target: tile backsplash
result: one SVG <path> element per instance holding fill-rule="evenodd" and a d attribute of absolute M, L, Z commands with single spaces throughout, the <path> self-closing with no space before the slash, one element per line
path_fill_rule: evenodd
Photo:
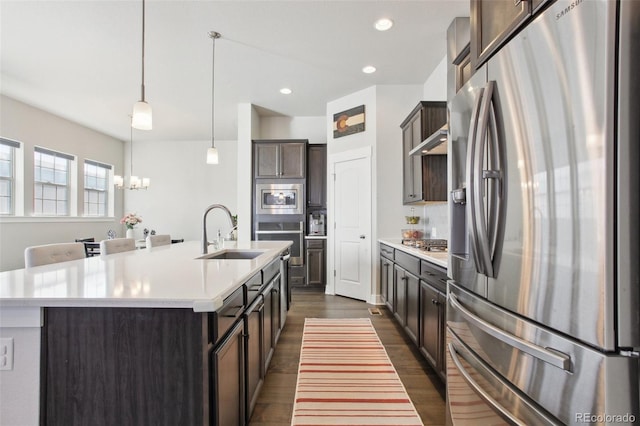
<path fill-rule="evenodd" d="M 405 216 L 415 215 L 421 217 L 419 224 L 414 226 L 424 231 L 424 238 L 428 238 L 449 239 L 449 234 L 448 205 L 445 203 L 441 203 L 437 204 L 430 204 L 415 206 L 403 206 Z M 402 224 L 403 229 L 409 225 Z M 435 229 L 435 236 L 431 234 Z"/>

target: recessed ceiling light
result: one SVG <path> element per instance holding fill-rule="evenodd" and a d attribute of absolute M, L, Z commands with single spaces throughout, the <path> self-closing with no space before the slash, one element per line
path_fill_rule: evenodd
<path fill-rule="evenodd" d="M 281 90 L 280 88 L 280 93 L 285 94 L 287 95 L 292 93 L 292 90 L 288 88 L 282 88 Z"/>
<path fill-rule="evenodd" d="M 376 68 L 373 66 L 366 66 L 362 68 L 362 72 L 367 73 L 365 74 L 370 74 L 376 72 Z"/>
<path fill-rule="evenodd" d="M 393 21 L 390 19 L 386 18 L 382 18 L 378 20 L 377 20 L 374 25 L 377 30 L 380 31 L 386 31 L 390 29 L 393 25 Z"/>

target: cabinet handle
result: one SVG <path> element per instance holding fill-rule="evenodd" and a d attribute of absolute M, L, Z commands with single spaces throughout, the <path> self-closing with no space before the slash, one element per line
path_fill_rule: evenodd
<path fill-rule="evenodd" d="M 433 299 L 431 300 L 432 304 L 437 305 L 441 304 L 435 299 Z"/>
<path fill-rule="evenodd" d="M 234 306 L 234 308 L 238 309 L 232 314 L 226 314 L 222 315 L 223 317 L 232 318 L 237 318 L 243 313 L 244 309 L 244 305 L 239 305 L 241 306 Z"/>

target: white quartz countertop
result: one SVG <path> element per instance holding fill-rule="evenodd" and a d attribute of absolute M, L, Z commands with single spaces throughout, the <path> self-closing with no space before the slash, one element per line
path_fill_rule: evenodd
<path fill-rule="evenodd" d="M 4 272 L 0 272 L 0 307 L 142 307 L 191 308 L 197 312 L 215 311 L 221 307 L 223 300 L 250 278 L 282 253 L 292 243 L 287 241 L 259 241 L 238 242 L 236 247 L 222 249 L 247 249 L 264 252 L 254 259 L 237 259 L 227 260 L 197 259 L 201 255 L 201 243 L 197 241 L 181 243 L 108 255 L 103 255 L 72 261 Z M 215 253 L 212 246 L 208 253 Z"/>
<path fill-rule="evenodd" d="M 400 239 L 379 239 L 378 241 L 394 248 L 395 249 L 400 250 L 417 257 L 430 262 L 436 265 L 446 268 L 448 267 L 448 252 L 444 252 L 426 251 L 404 245 Z"/>

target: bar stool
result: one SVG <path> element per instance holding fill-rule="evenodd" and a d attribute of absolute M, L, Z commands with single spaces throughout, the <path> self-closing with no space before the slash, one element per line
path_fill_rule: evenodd
<path fill-rule="evenodd" d="M 135 240 L 132 238 L 116 238 L 114 239 L 102 240 L 100 243 L 100 254 L 106 255 L 134 250 L 135 250 Z"/>
<path fill-rule="evenodd" d="M 84 243 L 75 242 L 73 243 L 61 243 L 27 247 L 24 252 L 25 266 L 26 268 L 37 266 L 50 264 L 74 260 L 82 259 L 86 257 Z"/>
<path fill-rule="evenodd" d="M 159 235 L 148 235 L 146 238 L 146 247 L 148 248 L 166 245 L 170 245 L 171 243 L 171 238 L 169 234 L 163 234 Z"/>

